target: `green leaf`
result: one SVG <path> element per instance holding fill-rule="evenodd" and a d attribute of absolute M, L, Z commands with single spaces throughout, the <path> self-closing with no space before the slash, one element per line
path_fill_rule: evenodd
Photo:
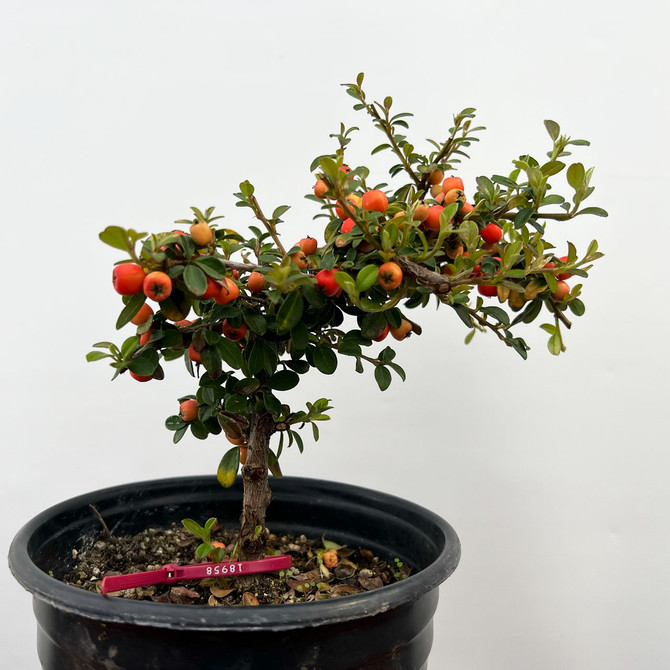
<path fill-rule="evenodd" d="M 217 347 L 207 346 L 200 351 L 202 364 L 213 379 L 216 378 L 222 373 L 221 356 Z"/>
<path fill-rule="evenodd" d="M 568 304 L 569 309 L 577 316 L 582 316 L 585 312 L 585 306 L 583 302 L 577 298 L 573 298 Z"/>
<path fill-rule="evenodd" d="M 356 356 L 360 356 L 362 353 L 360 345 L 356 341 L 348 340 L 344 339 L 340 344 L 338 348 L 338 352 L 342 355 Z"/>
<path fill-rule="evenodd" d="M 235 446 L 227 451 L 222 458 L 217 469 L 217 481 L 225 488 L 229 488 L 234 484 L 239 467 L 239 447 Z"/>
<path fill-rule="evenodd" d="M 270 388 L 280 391 L 287 391 L 297 386 L 300 380 L 299 375 L 290 370 L 282 370 L 277 372 L 268 379 L 267 384 Z"/>
<path fill-rule="evenodd" d="M 530 185 L 534 188 L 539 190 L 542 186 L 545 178 L 542 172 L 539 168 L 533 166 L 526 169 Z"/>
<path fill-rule="evenodd" d="M 139 336 L 131 336 L 124 341 L 121 347 L 121 357 L 125 360 L 129 359 L 135 350 L 136 350 L 139 343 Z"/>
<path fill-rule="evenodd" d="M 146 300 L 145 294 L 141 291 L 131 297 L 121 312 L 117 320 L 116 325 L 117 330 L 121 328 L 131 321 L 131 320 L 139 311 Z"/>
<path fill-rule="evenodd" d="M 540 314 L 543 302 L 539 299 L 535 299 L 527 305 L 521 313 L 517 318 L 517 320 L 522 320 L 524 323 L 529 324 Z"/>
<path fill-rule="evenodd" d="M 273 213 L 271 218 L 275 221 L 281 217 L 284 213 L 290 209 L 290 206 L 286 205 L 281 205 L 276 208 Z"/>
<path fill-rule="evenodd" d="M 476 177 L 476 181 L 478 189 L 485 199 L 492 203 L 495 198 L 495 186 L 491 180 L 484 176 Z"/>
<path fill-rule="evenodd" d="M 554 332 L 550 337 L 547 344 L 549 351 L 554 355 L 559 355 L 564 349 L 560 329 L 556 328 Z"/>
<path fill-rule="evenodd" d="M 377 383 L 381 391 L 385 391 L 391 383 L 392 377 L 390 372 L 385 366 L 379 365 L 375 369 L 374 376 Z"/>
<path fill-rule="evenodd" d="M 236 392 L 245 396 L 251 395 L 260 387 L 260 383 L 257 379 L 251 378 L 245 378 L 235 384 L 233 388 Z"/>
<path fill-rule="evenodd" d="M 349 295 L 354 297 L 358 297 L 358 292 L 356 288 L 356 284 L 353 278 L 348 274 L 340 269 L 335 275 L 336 281 L 341 288 Z"/>
<path fill-rule="evenodd" d="M 213 549 L 212 545 L 206 542 L 201 543 L 196 549 L 196 556 L 201 559 L 207 557 Z"/>
<path fill-rule="evenodd" d="M 504 186 L 510 189 L 514 189 L 518 188 L 518 184 L 513 180 L 503 176 L 499 175 L 494 175 L 490 178 L 493 182 Z"/>
<path fill-rule="evenodd" d="M 206 255 L 204 256 L 199 256 L 192 261 L 209 276 L 213 279 L 221 279 L 226 276 L 227 270 L 226 266 L 220 259 L 213 256 Z"/>
<path fill-rule="evenodd" d="M 268 448 L 268 468 L 273 476 L 280 479 L 283 475 L 279 463 L 278 458 L 272 450 Z"/>
<path fill-rule="evenodd" d="M 548 162 L 541 166 L 541 172 L 545 177 L 552 176 L 558 173 L 564 169 L 565 164 L 557 160 L 553 160 Z"/>
<path fill-rule="evenodd" d="M 608 212 L 602 208 L 596 207 L 588 207 L 577 211 L 577 215 L 589 214 L 601 217 L 608 217 Z"/>
<path fill-rule="evenodd" d="M 247 180 L 243 181 L 245 182 L 240 183 L 240 192 L 248 198 L 252 196 L 254 192 L 254 186 Z"/>
<path fill-rule="evenodd" d="M 320 159 L 319 164 L 324 173 L 333 181 L 337 181 L 337 179 L 339 168 L 336 162 L 332 158 L 325 156 Z"/>
<path fill-rule="evenodd" d="M 182 439 L 188 428 L 188 424 L 184 424 L 184 425 L 181 429 L 176 430 L 173 436 L 173 443 L 176 444 Z"/>
<path fill-rule="evenodd" d="M 470 314 L 465 306 L 461 304 L 454 304 L 450 306 L 455 310 L 459 317 L 467 327 L 472 328 L 473 324 L 472 318 Z"/>
<path fill-rule="evenodd" d="M 451 203 L 445 207 L 440 214 L 440 233 L 445 234 L 453 225 L 452 221 L 454 216 L 458 210 L 458 203 Z"/>
<path fill-rule="evenodd" d="M 243 357 L 239 345 L 235 342 L 226 338 L 222 338 L 217 342 L 216 347 L 223 360 L 233 369 L 241 369 L 243 362 Z"/>
<path fill-rule="evenodd" d="M 552 194 L 543 198 L 539 206 L 544 206 L 554 204 L 560 205 L 564 203 L 565 199 L 561 196 L 557 194 Z"/>
<path fill-rule="evenodd" d="M 501 323 L 509 327 L 510 323 L 509 317 L 506 311 L 499 307 L 495 306 L 488 306 L 481 309 L 483 313 L 493 317 Z"/>
<path fill-rule="evenodd" d="M 263 399 L 266 409 L 272 413 L 276 418 L 282 414 L 282 407 L 281 403 L 277 397 L 271 393 L 267 392 L 268 393 L 263 393 Z"/>
<path fill-rule="evenodd" d="M 204 338 L 207 344 L 211 346 L 215 346 L 218 344 L 222 337 L 219 333 L 208 329 L 204 331 Z"/>
<path fill-rule="evenodd" d="M 514 226 L 517 230 L 523 227 L 532 217 L 534 213 L 533 208 L 522 208 L 516 213 L 514 220 Z"/>
<path fill-rule="evenodd" d="M 374 286 L 377 280 L 378 268 L 375 264 L 369 264 L 360 270 L 356 278 L 355 286 L 358 293 L 363 292 Z"/>
<path fill-rule="evenodd" d="M 96 348 L 104 348 L 112 350 L 119 350 L 113 342 L 106 341 L 102 341 L 94 344 L 92 346 Z"/>
<path fill-rule="evenodd" d="M 91 362 L 103 359 L 104 358 L 113 358 L 112 354 L 107 353 L 100 351 L 90 351 L 86 356 L 87 362 Z"/>
<path fill-rule="evenodd" d="M 159 359 L 158 354 L 154 349 L 147 349 L 139 356 L 131 360 L 128 365 L 128 369 L 134 373 L 141 376 L 151 376 L 157 368 Z"/>
<path fill-rule="evenodd" d="M 302 296 L 299 289 L 290 293 L 281 305 L 277 314 L 277 330 L 278 334 L 286 333 L 299 323 L 304 311 L 304 304 Z"/>
<path fill-rule="evenodd" d="M 184 236 L 180 236 L 179 241 L 179 246 L 181 246 L 183 251 L 183 255 L 187 258 L 192 258 L 195 254 L 195 249 L 196 249 L 194 240 L 190 236 L 186 235 Z"/>
<path fill-rule="evenodd" d="M 306 325 L 301 320 L 290 330 L 291 345 L 290 349 L 292 355 L 297 356 L 306 350 L 309 342 L 309 332 Z"/>
<path fill-rule="evenodd" d="M 302 291 L 305 298 L 310 305 L 319 309 L 323 308 L 326 304 L 327 300 L 326 296 L 318 290 L 311 284 L 306 284 L 302 287 Z"/>
<path fill-rule="evenodd" d="M 310 367 L 309 363 L 303 360 L 290 360 L 286 361 L 286 365 L 294 371 L 300 374 L 304 374 L 309 371 Z"/>
<path fill-rule="evenodd" d="M 402 380 L 402 381 L 406 381 L 406 377 L 405 372 L 403 368 L 397 364 L 392 362 L 388 362 L 390 363 L 387 363 L 388 367 L 394 370 Z"/>
<path fill-rule="evenodd" d="M 114 248 L 126 251 L 128 250 L 126 234 L 123 228 L 116 226 L 109 226 L 99 234 L 99 239 L 106 244 Z"/>
<path fill-rule="evenodd" d="M 194 421 L 189 423 L 189 427 L 192 434 L 196 439 L 203 440 L 207 438 L 209 434 L 209 430 L 207 428 L 202 422 L 198 421 Z"/>
<path fill-rule="evenodd" d="M 333 374 L 337 367 L 337 356 L 330 347 L 323 345 L 314 347 L 312 354 L 315 367 L 323 374 Z"/>
<path fill-rule="evenodd" d="M 178 415 L 173 415 L 168 417 L 165 422 L 165 426 L 168 430 L 173 431 L 177 430 L 188 424 Z"/>
<path fill-rule="evenodd" d="M 522 357 L 522 359 L 526 360 L 528 355 L 527 352 L 529 349 L 525 342 L 522 338 L 517 338 L 509 337 L 507 340 L 511 345 L 516 352 Z"/>
<path fill-rule="evenodd" d="M 265 349 L 263 341 L 257 338 L 254 342 L 250 352 L 249 352 L 247 360 L 248 369 L 250 375 L 255 375 L 265 368 Z"/>
<path fill-rule="evenodd" d="M 183 276 L 187 289 L 196 296 L 201 296 L 207 290 L 207 279 L 205 273 L 195 265 L 189 264 L 184 268 Z"/>
<path fill-rule="evenodd" d="M 109 226 L 99 234 L 99 239 L 106 244 L 114 248 L 129 252 L 133 249 L 135 242 L 147 234 L 143 232 L 139 233 L 131 229 L 127 230 L 118 226 Z"/>
<path fill-rule="evenodd" d="M 585 175 L 585 170 L 583 164 L 579 163 L 574 163 L 568 168 L 567 175 L 567 179 L 570 186 L 577 191 L 582 185 L 584 181 Z"/>
<path fill-rule="evenodd" d="M 250 312 L 244 311 L 244 319 L 247 324 L 252 331 L 258 335 L 264 335 L 267 330 L 267 323 L 265 319 L 261 314 L 254 312 Z"/>
<path fill-rule="evenodd" d="M 545 120 L 544 125 L 552 140 L 555 141 L 559 138 L 560 134 L 560 128 L 559 124 L 554 121 L 550 120 Z"/>
<path fill-rule="evenodd" d="M 368 339 L 373 339 L 381 334 L 384 330 L 386 328 L 387 322 L 386 316 L 380 312 L 370 313 L 364 315 L 361 321 L 361 335 Z"/>
<path fill-rule="evenodd" d="M 186 530 L 200 539 L 204 542 L 209 542 L 210 538 L 210 533 L 193 519 L 188 518 L 182 520 L 182 524 Z"/>
<path fill-rule="evenodd" d="M 235 393 L 226 398 L 225 405 L 225 410 L 229 412 L 236 413 L 242 413 L 246 412 L 247 406 L 247 400 L 246 396 Z"/>
<path fill-rule="evenodd" d="M 371 155 L 374 155 L 379 152 L 387 149 L 391 149 L 392 148 L 390 144 L 386 143 L 379 145 L 372 150 Z"/>
<path fill-rule="evenodd" d="M 479 234 L 479 230 L 477 225 L 473 220 L 469 220 L 462 223 L 457 232 L 468 250 L 475 248 L 477 239 Z"/>
<path fill-rule="evenodd" d="M 378 358 L 383 362 L 387 363 L 393 360 L 397 354 L 389 345 L 379 352 Z"/>

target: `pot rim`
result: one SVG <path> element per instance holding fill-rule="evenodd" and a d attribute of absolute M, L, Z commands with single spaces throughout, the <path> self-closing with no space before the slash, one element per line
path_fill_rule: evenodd
<path fill-rule="evenodd" d="M 460 558 L 460 542 L 453 528 L 442 518 L 428 509 L 393 495 L 358 486 L 311 478 L 291 476 L 273 480 L 273 496 L 301 485 L 314 488 L 327 494 L 360 496 L 385 508 L 399 506 L 410 515 L 421 516 L 444 539 L 443 548 L 433 562 L 402 581 L 363 593 L 319 601 L 286 605 L 261 605 L 253 607 L 217 607 L 158 603 L 104 596 L 66 584 L 42 571 L 30 557 L 28 547 L 31 537 L 47 522 L 66 511 L 87 506 L 96 499 L 109 498 L 122 491 L 143 489 L 170 490 L 175 488 L 210 484 L 215 477 L 208 475 L 148 480 L 105 488 L 71 498 L 48 508 L 26 523 L 15 536 L 9 551 L 9 567 L 17 581 L 36 598 L 64 611 L 109 623 L 128 623 L 130 613 L 134 625 L 206 631 L 225 630 L 229 631 L 278 630 L 320 626 L 324 624 L 377 615 L 410 603 L 436 588 L 456 569 Z"/>

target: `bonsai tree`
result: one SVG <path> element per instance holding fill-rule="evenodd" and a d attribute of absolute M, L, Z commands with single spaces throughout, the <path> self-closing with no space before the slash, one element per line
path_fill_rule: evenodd
<path fill-rule="evenodd" d="M 282 204 L 266 215 L 249 180 L 240 183 L 237 206 L 251 210 L 256 221 L 245 235 L 219 224 L 213 209 L 191 208 L 194 216 L 174 222 L 184 228 L 149 234 L 108 226 L 99 239 L 126 254 L 113 269 L 113 285 L 125 303 L 116 323 L 117 330 L 131 323 L 138 329 L 119 346 L 109 342 L 96 343 L 87 360 L 109 359 L 116 373 L 143 382 L 163 380 L 165 363 L 179 358 L 196 381 L 195 393 L 179 397 L 179 412 L 165 421 L 176 443 L 189 431 L 198 439 L 223 435 L 229 443 L 216 472 L 222 487 L 232 486 L 241 464 L 243 487 L 239 556 L 246 561 L 263 557 L 268 534 L 264 521 L 271 496 L 267 473 L 281 477 L 280 460 L 284 447 L 304 448 L 300 430 L 309 425 L 315 440 L 319 437 L 319 422 L 328 418 L 329 400 L 321 398 L 298 409 L 288 405 L 285 395 L 313 368 L 325 375 L 334 374 L 341 359 L 349 359 L 359 374 L 371 370 L 381 391 L 388 389 L 394 375 L 406 378 L 393 347 L 380 344 L 389 334 L 396 343 L 421 334 L 419 309 L 434 303 L 444 306 L 445 327 L 458 323 L 467 327 L 466 344 L 477 331 L 488 331 L 525 360 L 529 347 L 516 331 L 540 318 L 552 355 L 564 352 L 563 333 L 585 311 L 579 282 L 601 255 L 594 240 L 581 255 L 572 244 L 557 250 L 547 238 L 549 225 L 585 214 L 608 216 L 602 208 L 582 206 L 592 192 L 592 171 L 576 161 L 568 165 L 569 147 L 589 144 L 563 135 L 555 121 L 544 121 L 551 141 L 546 160 L 523 155 L 514 161 L 510 173 L 478 177 L 471 193 L 454 172 L 482 127 L 473 126 L 474 108 L 456 114 L 446 140 L 428 140 L 428 153 L 420 153 L 406 135 L 409 113 L 394 113 L 392 98 L 370 103 L 362 87 L 363 73 L 344 87 L 355 100 L 354 109 L 366 113 L 385 138 L 371 153 L 388 152 L 393 158 L 389 176 L 404 179 L 400 184 L 380 182 L 365 166 L 347 165 L 347 149 L 354 129 L 340 125 L 335 152 L 317 157 L 311 167 L 317 181 L 309 197 L 319 208 L 315 218 L 324 221 L 324 244 L 309 236 L 287 246 L 278 232 L 288 206 Z M 568 195 L 560 195 L 553 186 L 561 173 L 567 176 Z"/>

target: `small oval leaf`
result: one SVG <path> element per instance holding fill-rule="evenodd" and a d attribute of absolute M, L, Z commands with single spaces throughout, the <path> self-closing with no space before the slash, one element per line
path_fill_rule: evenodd
<path fill-rule="evenodd" d="M 235 446 L 227 451 L 222 458 L 217 469 L 217 481 L 225 488 L 229 488 L 234 484 L 237 474 L 239 466 L 239 447 Z"/>

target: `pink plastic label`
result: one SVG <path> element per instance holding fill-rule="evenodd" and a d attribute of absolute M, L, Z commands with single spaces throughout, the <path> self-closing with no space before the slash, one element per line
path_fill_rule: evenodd
<path fill-rule="evenodd" d="M 252 561 L 239 561 L 235 560 L 219 563 L 204 563 L 182 566 L 168 564 L 157 570 L 124 575 L 110 576 L 103 578 L 101 588 L 102 594 L 156 584 L 171 584 L 181 581 L 222 577 L 232 577 L 245 574 L 253 574 L 290 568 L 292 564 L 292 559 L 290 555 L 279 555 Z"/>

